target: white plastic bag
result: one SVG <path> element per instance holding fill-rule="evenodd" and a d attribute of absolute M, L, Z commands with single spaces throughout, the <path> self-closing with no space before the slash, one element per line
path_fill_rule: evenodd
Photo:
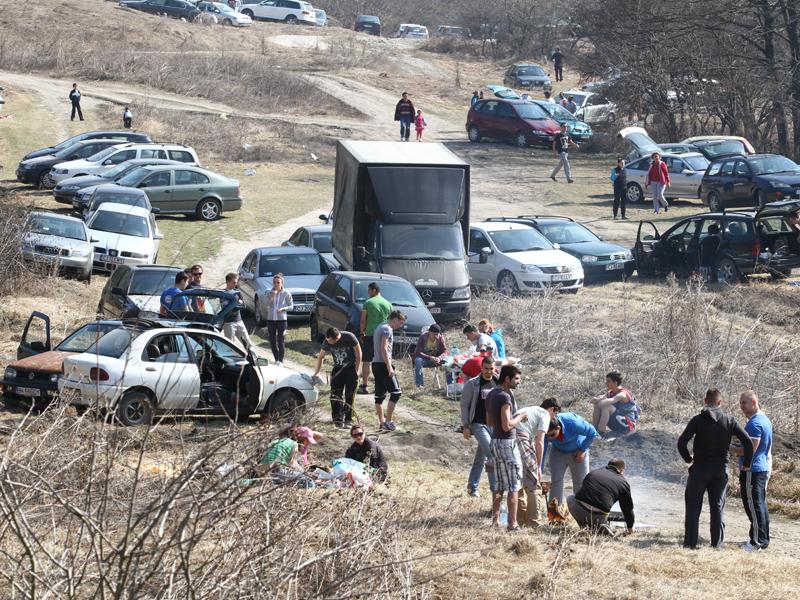
<path fill-rule="evenodd" d="M 335 478 L 347 479 L 357 486 L 367 486 L 371 484 L 371 477 L 367 465 L 349 458 L 337 458 L 332 463 L 331 473 Z"/>

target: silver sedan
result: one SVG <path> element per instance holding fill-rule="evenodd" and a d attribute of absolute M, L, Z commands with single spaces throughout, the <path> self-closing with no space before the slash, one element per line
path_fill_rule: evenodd
<path fill-rule="evenodd" d="M 662 160 L 667 164 L 670 180 L 670 186 L 665 190 L 665 195 L 668 199 L 683 198 L 699 198 L 700 187 L 703 175 L 709 162 L 701 153 L 669 154 L 662 154 Z M 644 202 L 647 195 L 645 188 L 646 177 L 652 161 L 648 156 L 629 163 L 625 168 L 626 180 L 626 195 L 628 203 L 639 203 Z"/>

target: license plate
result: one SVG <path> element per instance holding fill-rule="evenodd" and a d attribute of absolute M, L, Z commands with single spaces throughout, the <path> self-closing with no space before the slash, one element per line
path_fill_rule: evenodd
<path fill-rule="evenodd" d="M 294 305 L 293 311 L 297 312 L 311 312 L 312 308 L 312 305 Z"/>
<path fill-rule="evenodd" d="M 620 262 L 616 263 L 609 264 L 605 266 L 605 270 L 622 270 L 624 267 L 624 263 Z"/>
<path fill-rule="evenodd" d="M 100 262 L 115 263 L 122 263 L 123 261 L 121 257 L 113 257 L 109 255 L 104 254 L 100 256 Z"/>
<path fill-rule="evenodd" d="M 552 276 L 552 280 L 555 281 L 564 281 L 569 280 L 573 278 L 573 275 L 570 273 L 567 273 L 563 274 L 557 274 Z"/>
<path fill-rule="evenodd" d="M 441 308 L 439 307 L 432 307 L 428 309 L 431 314 L 437 314 L 441 313 Z"/>
<path fill-rule="evenodd" d="M 41 394 L 41 390 L 34 388 L 21 387 L 17 387 L 15 392 L 19 395 L 27 397 L 39 397 Z"/>
<path fill-rule="evenodd" d="M 409 337 L 401 336 L 395 336 L 393 342 L 399 344 L 416 344 L 417 340 Z"/>

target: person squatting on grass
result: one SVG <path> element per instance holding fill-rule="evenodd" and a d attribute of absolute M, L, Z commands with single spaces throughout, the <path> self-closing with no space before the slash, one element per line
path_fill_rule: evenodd
<path fill-rule="evenodd" d="M 342 332 L 332 327 L 326 331 L 325 339 L 319 352 L 316 369 L 313 375 L 315 379 L 319 376 L 326 354 L 332 354 L 334 365 L 331 373 L 330 388 L 330 394 L 332 421 L 336 427 L 349 427 L 352 423 L 352 412 L 358 378 L 358 371 L 362 361 L 360 344 L 354 334 L 346 331 Z"/>
<path fill-rule="evenodd" d="M 388 464 L 386 460 L 381 447 L 377 442 L 366 437 L 363 427 L 359 425 L 353 425 L 350 430 L 350 434 L 353 441 L 352 445 L 348 448 L 345 454 L 346 458 L 363 463 L 376 470 L 373 479 L 379 482 L 385 482 L 388 475 Z"/>
<path fill-rule="evenodd" d="M 393 431 L 396 427 L 392 419 L 396 405 L 401 396 L 401 390 L 392 361 L 393 339 L 393 332 L 404 324 L 407 316 L 399 310 L 394 310 L 389 315 L 387 320 L 376 327 L 373 338 L 375 352 L 372 361 L 372 370 L 375 381 L 375 388 L 374 397 L 376 413 L 380 426 L 380 430 Z M 383 402 L 388 391 L 390 400 L 384 417 Z"/>
<path fill-rule="evenodd" d="M 492 526 L 500 526 L 500 508 L 504 492 L 507 492 L 508 521 L 507 526 L 509 531 L 520 529 L 517 521 L 518 493 L 522 486 L 522 460 L 515 433 L 515 427 L 521 422 L 527 421 L 528 413 L 521 413 L 513 416 L 516 411 L 516 403 L 512 392 L 520 383 L 520 371 L 516 366 L 506 365 L 501 368 L 498 380 L 498 386 L 491 390 L 486 399 L 487 411 L 487 425 L 492 428 L 492 437 L 490 446 L 496 482 L 496 487 L 493 491 Z"/>
<path fill-rule="evenodd" d="M 729 452 L 732 437 L 737 437 L 741 443 L 743 457 L 742 470 L 750 470 L 753 454 L 753 443 L 743 428 L 721 408 L 723 397 L 718 389 L 708 389 L 704 399 L 704 409 L 691 419 L 678 439 L 677 445 L 680 455 L 689 466 L 689 474 L 685 491 L 685 529 L 683 547 L 693 549 L 698 548 L 699 521 L 704 495 L 708 494 L 710 509 L 710 530 L 712 547 L 720 549 L 724 541 L 725 519 L 724 515 L 728 480 L 727 468 Z M 688 452 L 688 444 L 693 439 L 693 453 Z"/>

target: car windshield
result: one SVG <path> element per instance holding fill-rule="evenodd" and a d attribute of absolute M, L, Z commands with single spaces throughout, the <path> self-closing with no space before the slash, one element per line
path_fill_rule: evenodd
<path fill-rule="evenodd" d="M 551 243 L 537 231 L 531 228 L 515 229 L 492 231 L 487 232 L 500 251 L 504 253 L 508 253 L 541 250 L 550 250 L 553 248 Z"/>
<path fill-rule="evenodd" d="M 744 145 L 740 142 L 735 140 L 729 141 L 720 141 L 696 142 L 695 145 L 703 150 L 708 156 L 713 157 L 719 156 L 725 154 L 746 154 Z"/>
<path fill-rule="evenodd" d="M 424 306 L 415 288 L 409 283 L 405 281 L 379 280 L 381 295 L 394 306 L 403 307 L 420 307 Z M 367 291 L 368 286 L 374 279 L 355 280 L 355 303 L 363 304 L 369 297 Z"/>
<path fill-rule="evenodd" d="M 124 162 L 109 169 L 102 174 L 103 177 L 109 179 L 113 180 L 124 175 L 132 170 L 140 167 L 140 165 Z"/>
<path fill-rule="evenodd" d="M 692 170 L 697 171 L 705 171 L 709 163 L 708 159 L 704 157 L 700 156 L 695 156 L 691 157 L 684 157 L 683 160 Z"/>
<path fill-rule="evenodd" d="M 99 210 L 94 215 L 88 225 L 89 229 L 105 232 L 144 238 L 150 238 L 150 233 L 147 219 L 142 216 L 105 210 Z"/>
<path fill-rule="evenodd" d="M 358 18 L 358 22 L 365 23 L 379 23 L 379 18 L 376 16 L 359 16 Z"/>
<path fill-rule="evenodd" d="M 147 207 L 145 196 L 136 194 L 125 193 L 103 192 L 102 194 L 96 193 L 92 201 L 91 208 L 92 211 L 96 210 L 102 204 L 111 202 L 126 205 L 143 207 Z"/>
<path fill-rule="evenodd" d="M 587 96 L 583 94 L 573 93 L 566 94 L 565 92 L 565 97 L 573 96 L 574 101 L 578 106 L 582 106 L 585 102 Z"/>
<path fill-rule="evenodd" d="M 551 118 L 538 104 L 530 103 L 525 104 L 517 104 L 513 105 L 514 109 L 520 118 L 528 120 L 543 120 Z"/>
<path fill-rule="evenodd" d="M 331 232 L 326 232 L 324 233 L 317 233 L 312 235 L 312 246 L 321 253 L 327 253 L 332 252 Z"/>
<path fill-rule="evenodd" d="M 221 13 L 232 14 L 237 14 L 237 12 L 227 5 L 222 3 L 214 3 L 214 6 L 218 8 L 219 9 Z"/>
<path fill-rule="evenodd" d="M 112 154 L 119 149 L 111 146 L 110 146 L 90 156 L 86 160 L 90 162 L 100 162 L 108 156 Z"/>
<path fill-rule="evenodd" d="M 552 118 L 553 118 L 560 122 L 565 121 L 578 121 L 577 117 L 576 117 L 561 105 L 550 102 L 537 102 L 536 104 Z"/>
<path fill-rule="evenodd" d="M 284 255 L 262 255 L 259 264 L 259 277 L 271 277 L 278 273 L 282 273 L 286 276 L 317 275 L 327 274 L 327 270 L 324 262 L 320 255 L 316 254 L 288 254 Z"/>
<path fill-rule="evenodd" d="M 451 225 L 381 225 L 381 253 L 383 258 L 438 260 L 464 260 L 463 232 L 459 224 Z"/>
<path fill-rule="evenodd" d="M 116 181 L 119 185 L 129 187 L 135 187 L 141 180 L 145 176 L 150 172 L 145 167 L 138 167 L 128 173 Z"/>
<path fill-rule="evenodd" d="M 104 322 L 93 322 L 85 325 L 60 342 L 54 349 L 59 351 L 80 353 L 84 352 L 107 333 L 117 328 L 119 324 Z"/>
<path fill-rule="evenodd" d="M 159 295 L 166 289 L 173 286 L 176 274 L 181 270 L 177 269 L 139 269 L 134 272 L 127 294 L 132 295 L 145 295 L 154 296 Z"/>
<path fill-rule="evenodd" d="M 44 215 L 35 215 L 30 218 L 29 225 L 29 231 L 35 234 L 48 235 L 78 240 L 83 241 L 87 240 L 83 223 L 76 221 Z"/>
<path fill-rule="evenodd" d="M 552 243 L 565 244 L 569 244 L 591 242 L 598 242 L 597 236 L 589 230 L 579 224 L 571 222 L 562 222 L 551 222 L 539 223 L 539 228 L 546 238 Z"/>
<path fill-rule="evenodd" d="M 800 167 L 791 160 L 783 156 L 775 156 L 757 158 L 752 158 L 748 161 L 753 171 L 756 175 L 766 175 L 789 172 L 794 173 L 800 172 Z"/>
<path fill-rule="evenodd" d="M 113 358 L 120 358 L 130 345 L 133 337 L 130 330 L 122 328 L 118 328 L 111 331 L 102 337 L 85 352 Z"/>
<path fill-rule="evenodd" d="M 67 158 L 71 155 L 76 151 L 82 147 L 80 144 L 76 143 L 77 144 L 72 144 L 62 149 L 53 156 L 60 158 Z"/>
<path fill-rule="evenodd" d="M 545 73 L 541 67 L 537 66 L 525 66 L 521 67 L 518 67 L 516 71 L 516 76 L 531 77 L 538 77 L 545 76 Z"/>

